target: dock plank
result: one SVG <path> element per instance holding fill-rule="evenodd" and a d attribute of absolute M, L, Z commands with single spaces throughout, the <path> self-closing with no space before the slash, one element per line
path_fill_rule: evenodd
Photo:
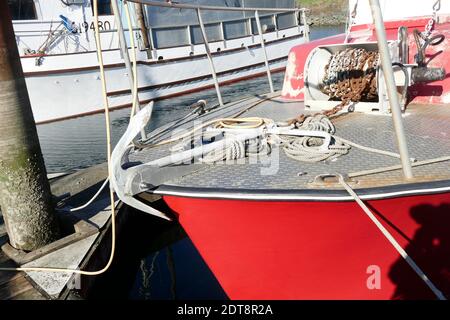
<path fill-rule="evenodd" d="M 19 274 L 19 277 L 16 277 L 8 282 L 3 284 L 4 285 L 0 285 L 0 300 L 9 300 L 13 299 L 20 294 L 22 294 L 30 290 L 34 289 L 30 283 L 28 281 L 23 275 Z"/>
<path fill-rule="evenodd" d="M 14 296 L 13 300 L 49 300 L 45 297 L 33 287 L 28 290 Z"/>
<path fill-rule="evenodd" d="M 39 291 L 35 289 L 32 285 L 26 278 L 25 273 L 21 272 L 9 272 L 0 272 L 0 300 L 41 300 L 46 299 Z M 5 267 L 14 267 L 15 263 L 10 259 L 0 250 L 0 266 Z"/>

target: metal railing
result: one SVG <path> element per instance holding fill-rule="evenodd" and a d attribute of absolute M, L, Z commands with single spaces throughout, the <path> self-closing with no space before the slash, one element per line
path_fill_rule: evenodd
<path fill-rule="evenodd" d="M 191 23 L 180 25 L 150 26 L 147 28 L 149 34 L 151 33 L 155 41 L 152 45 L 154 50 L 170 48 L 174 46 L 187 45 L 193 45 L 202 44 L 203 40 L 197 39 L 197 29 L 200 30 L 199 24 Z M 254 17 L 239 17 L 241 18 L 227 19 L 224 21 L 210 21 L 204 23 L 210 42 L 217 42 L 231 40 L 248 36 L 258 35 L 256 20 Z M 293 13 L 290 12 L 286 13 L 277 13 L 260 15 L 260 19 L 261 23 L 269 24 L 275 28 L 269 32 L 277 32 L 284 30 L 301 26 L 300 22 L 303 18 Z M 172 35 L 176 38 L 170 40 L 171 44 L 165 43 L 160 43 L 160 39 L 158 39 L 158 34 L 165 31 L 173 31 Z M 241 30 L 235 34 L 229 35 L 226 27 L 231 25 L 238 25 Z M 287 13 L 289 16 L 288 20 L 282 20 Z"/>
<path fill-rule="evenodd" d="M 218 100 L 220 105 L 223 106 L 223 100 L 221 95 L 219 83 L 207 36 L 205 25 L 202 18 L 202 10 L 219 11 L 255 12 L 254 13 L 263 53 L 267 76 L 271 92 L 274 92 L 274 88 L 268 58 L 263 32 L 261 25 L 260 16 L 260 12 L 275 12 L 279 13 L 286 12 L 293 12 L 297 14 L 301 14 L 301 16 L 305 30 L 303 32 L 306 40 L 309 41 L 309 27 L 306 18 L 306 11 L 309 9 L 301 8 L 266 8 L 226 7 L 202 5 L 185 4 L 168 2 L 161 2 L 146 0 L 127 0 L 127 1 L 150 6 L 183 9 L 190 9 L 196 11 L 199 24 L 204 43 L 205 49 L 210 67 Z M 152 39 L 152 34 L 150 31 L 150 36 Z M 190 31 L 188 36 L 191 37 Z M 296 20 L 300 20 L 298 16 Z M 192 43 L 192 38 L 190 42 Z"/>

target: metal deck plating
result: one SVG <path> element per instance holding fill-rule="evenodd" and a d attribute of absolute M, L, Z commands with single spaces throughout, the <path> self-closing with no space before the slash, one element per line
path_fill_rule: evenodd
<path fill-rule="evenodd" d="M 142 186 L 142 182 L 158 185 L 155 180 L 162 182 L 156 189 L 149 191 L 161 194 L 183 195 L 192 197 L 205 196 L 228 198 L 243 197 L 256 199 L 260 196 L 277 199 L 284 198 L 322 200 L 326 198 L 340 200 L 348 195 L 334 182 L 315 183 L 315 178 L 320 175 L 338 173 L 351 175 L 361 171 L 399 165 L 401 160 L 394 158 L 369 152 L 352 147 L 348 154 L 340 157 L 335 161 L 327 161 L 316 163 L 299 162 L 287 157 L 282 149 L 274 148 L 269 158 L 262 161 L 241 160 L 226 163 L 181 165 L 182 173 L 172 166 L 162 170 L 144 170 L 139 180 L 132 183 Z M 448 124 L 450 117 L 450 108 L 445 105 L 410 105 L 404 115 L 404 120 L 411 157 L 419 161 L 444 157 L 450 155 L 450 128 Z M 405 181 L 400 170 L 393 170 L 381 173 L 352 177 L 350 183 L 364 196 L 386 194 L 398 195 L 398 192 L 411 192 L 424 193 L 443 191 L 450 186 L 450 169 L 448 160 L 431 164 L 414 166 L 414 180 Z M 216 118 L 229 117 L 237 114 L 241 117 L 265 117 L 281 122 L 303 113 L 309 113 L 300 102 L 287 102 L 275 97 L 266 96 L 228 105 L 209 113 L 178 123 L 174 122 L 154 131 L 150 136 L 150 143 L 168 138 L 173 130 L 187 130 L 196 124 Z M 359 113 L 342 113 L 333 119 L 336 129 L 335 135 L 369 147 L 396 152 L 395 136 L 391 117 L 387 115 Z M 131 152 L 126 167 L 148 162 L 169 154 L 174 144 Z M 164 134 L 159 133 L 165 129 L 170 129 Z"/>

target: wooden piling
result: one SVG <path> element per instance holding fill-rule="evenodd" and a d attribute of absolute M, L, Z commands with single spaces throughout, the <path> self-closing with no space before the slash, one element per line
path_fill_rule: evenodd
<path fill-rule="evenodd" d="M 57 239 L 59 235 L 57 222 L 55 217 L 51 194 L 31 107 L 18 51 L 7 1 L 0 1 L 0 160 L 0 203 L 11 245 L 17 249 L 32 251 Z"/>

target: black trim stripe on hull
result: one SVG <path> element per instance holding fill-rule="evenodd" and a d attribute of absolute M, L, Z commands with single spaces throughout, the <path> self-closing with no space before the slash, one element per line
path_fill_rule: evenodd
<path fill-rule="evenodd" d="M 163 185 L 150 192 L 163 196 L 172 196 L 194 198 L 232 200 L 253 201 L 311 201 L 334 202 L 355 201 L 345 190 L 321 189 L 296 190 L 280 189 L 268 190 L 260 189 L 256 190 L 248 189 L 231 189 L 209 188 L 186 187 Z M 362 200 L 376 200 L 389 199 L 401 197 L 448 193 L 450 194 L 450 180 L 429 182 L 413 183 L 381 187 L 358 189 L 355 190 Z"/>

